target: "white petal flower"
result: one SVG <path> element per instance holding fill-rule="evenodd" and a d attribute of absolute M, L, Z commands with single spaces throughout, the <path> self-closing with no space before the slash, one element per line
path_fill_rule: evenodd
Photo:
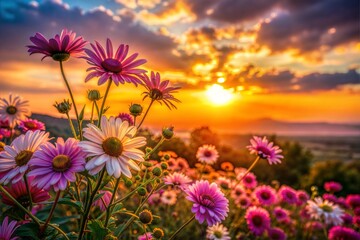
<path fill-rule="evenodd" d="M 212 226 L 209 226 L 206 231 L 207 233 L 206 238 L 210 240 L 230 240 L 228 229 L 226 227 L 219 223 L 216 224 Z"/>
<path fill-rule="evenodd" d="M 343 217 L 344 212 L 339 206 L 327 200 L 324 200 L 320 197 L 318 197 L 313 200 L 309 200 L 308 199 L 306 208 L 308 213 L 310 214 L 311 218 L 324 221 L 325 224 L 330 225 L 330 224 L 337 225 L 341 225 L 343 222 L 342 215 Z"/>
<path fill-rule="evenodd" d="M 9 98 L 10 99 L 0 98 L 0 120 L 3 121 L 8 121 L 11 128 L 14 128 L 16 124 L 20 122 L 20 120 L 25 120 L 28 116 L 32 115 L 31 114 L 28 107 L 28 101 L 26 100 L 21 100 L 23 99 L 19 96 L 14 96 L 10 93 Z"/>
<path fill-rule="evenodd" d="M 198 152 L 197 150 L 196 156 L 199 161 L 203 163 L 210 164 L 208 165 L 214 164 L 217 160 L 219 156 L 218 152 L 215 147 L 216 146 L 210 145 L 204 145 L 200 147 L 199 146 Z"/>

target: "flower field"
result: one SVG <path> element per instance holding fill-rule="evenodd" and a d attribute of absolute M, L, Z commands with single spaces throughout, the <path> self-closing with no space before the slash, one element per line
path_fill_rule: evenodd
<path fill-rule="evenodd" d="M 259 180 L 262 174 L 267 174 L 273 168 L 287 162 L 285 150 L 267 136 L 253 136 L 248 141 L 247 152 L 251 158 L 251 164 L 245 168 L 237 165 L 242 159 L 219 162 L 222 154 L 217 147 L 205 139 L 192 156 L 197 161 L 193 163 L 182 157 L 183 153 L 164 148 L 176 135 L 176 126 L 167 126 L 162 129 L 161 135 L 151 147 L 142 129 L 146 128 L 146 121 L 154 105 L 161 105 L 164 111 L 175 110 L 181 103 L 176 95 L 181 89 L 168 80 L 163 79 L 160 72 L 147 72 L 142 66 L 147 62 L 137 53 L 129 54 L 130 46 L 122 44 L 115 46 L 109 38 L 104 47 L 98 42 L 90 43 L 65 28 L 60 34 L 48 39 L 39 32 L 30 38 L 31 43 L 27 46 L 29 54 L 57 63 L 68 94 L 63 101 L 56 102 L 53 108 L 69 120 L 69 126 L 72 136 L 66 139 L 50 135 L 45 124 L 31 117 L 30 99 L 25 100 L 15 93 L 0 97 L 0 207 L 2 212 L 0 220 L 0 240 L 21 239 L 137 239 L 141 240 L 160 239 L 209 239 L 213 240 L 244 239 L 320 239 L 343 240 L 360 239 L 360 191 L 350 194 L 342 192 L 344 186 L 335 181 L 326 181 L 324 185 L 303 189 L 276 181 L 265 183 Z M 88 63 L 87 74 L 84 82 L 93 81 L 106 86 L 105 93 L 95 89 L 87 91 L 87 98 L 91 103 L 91 114 L 86 114 L 85 106 L 80 106 L 74 96 L 72 82 L 66 76 L 67 62 L 71 57 Z M 143 102 L 133 103 L 116 116 L 110 116 L 107 112 L 112 103 L 109 99 L 113 88 L 121 88 L 124 84 L 143 89 Z M 254 170 L 259 164 L 266 165 L 262 172 L 255 174 Z M 74 114 L 76 121 L 70 118 Z M 276 175 L 286 174 L 280 171 Z"/>

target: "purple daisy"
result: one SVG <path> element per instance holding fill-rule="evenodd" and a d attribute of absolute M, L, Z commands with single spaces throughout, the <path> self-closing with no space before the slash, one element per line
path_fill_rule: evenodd
<path fill-rule="evenodd" d="M 332 181 L 328 182 L 325 182 L 324 185 L 324 189 L 327 191 L 332 193 L 341 191 L 342 189 L 342 185 L 340 183 Z"/>
<path fill-rule="evenodd" d="M 71 56 L 79 56 L 83 51 L 84 46 L 88 43 L 81 37 L 76 37 L 76 33 L 66 30 L 68 29 L 63 29 L 60 35 L 55 35 L 55 37 L 48 40 L 40 33 L 36 33 L 35 36 L 29 38 L 35 44 L 27 46 L 29 48 L 28 51 L 31 55 L 37 53 L 43 54 L 45 55 L 41 60 L 47 57 L 52 57 L 56 61 L 66 61 Z"/>
<path fill-rule="evenodd" d="M 123 121 L 128 121 L 130 126 L 133 126 L 134 125 L 134 121 L 132 116 L 130 114 L 126 113 L 118 113 L 120 114 L 116 117 L 119 118 Z"/>
<path fill-rule="evenodd" d="M 1 225 L 0 226 L 0 239 L 3 240 L 16 240 L 20 238 L 16 237 L 12 237 L 15 231 L 19 226 L 20 225 L 16 226 L 17 224 L 17 222 L 15 221 L 9 221 L 9 218 L 6 216 L 3 221 Z"/>
<path fill-rule="evenodd" d="M 248 208 L 245 215 L 245 218 L 247 222 L 248 227 L 253 234 L 257 236 L 261 236 L 270 226 L 270 220 L 269 213 L 265 209 L 258 207 L 253 206 L 253 207 Z"/>
<path fill-rule="evenodd" d="M 140 78 L 142 73 L 147 71 L 142 69 L 136 68 L 145 63 L 146 63 L 146 59 L 141 59 L 135 60 L 139 53 L 135 53 L 128 57 L 127 57 L 129 49 L 128 45 L 121 44 L 117 50 L 114 55 L 112 43 L 110 39 L 107 39 L 106 46 L 106 52 L 104 49 L 97 41 L 95 44 L 90 44 L 93 50 L 85 49 L 85 53 L 89 56 L 83 56 L 92 67 L 88 68 L 87 71 L 90 71 L 85 80 L 86 82 L 95 77 L 100 77 L 98 81 L 98 85 L 103 85 L 110 77 L 118 87 L 119 83 L 123 84 L 126 82 L 135 84 L 137 87 L 137 84 L 141 84 Z"/>
<path fill-rule="evenodd" d="M 278 206 L 276 208 L 275 206 L 273 213 L 275 217 L 278 222 L 284 222 L 288 220 L 289 219 L 289 215 L 290 215 L 289 211 Z"/>
<path fill-rule="evenodd" d="M 28 119 L 23 120 L 20 122 L 18 127 L 24 132 L 24 133 L 28 131 L 45 130 L 45 124 L 43 122 L 37 121 L 38 120 L 28 118 Z"/>
<path fill-rule="evenodd" d="M 270 206 L 271 205 L 275 203 L 277 199 L 276 198 L 276 192 L 273 188 L 269 186 L 264 185 L 256 188 L 253 193 L 258 201 L 260 205 Z"/>
<path fill-rule="evenodd" d="M 36 185 L 40 188 L 48 189 L 52 186 L 55 191 L 64 190 L 67 186 L 68 181 L 72 182 L 76 181 L 76 173 L 85 170 L 85 154 L 78 146 L 78 142 L 76 139 L 72 138 L 67 139 L 65 143 L 62 138 L 59 137 L 55 145 L 49 144 L 43 145 L 34 155 L 33 159 L 29 163 L 32 169 L 28 175 L 30 176 L 34 176 L 33 184 Z"/>
<path fill-rule="evenodd" d="M 360 234 L 354 230 L 350 228 L 338 226 L 334 226 L 329 230 L 328 239 L 331 240 L 339 240 L 352 239 L 357 240 L 355 239 L 360 239 Z"/>
<path fill-rule="evenodd" d="M 298 201 L 297 195 L 296 191 L 292 188 L 287 186 L 283 186 L 279 189 L 278 194 L 278 195 L 281 201 L 290 204 L 296 204 Z"/>
<path fill-rule="evenodd" d="M 268 236 L 270 240 L 286 240 L 287 238 L 287 237 L 284 231 L 280 228 L 275 227 L 273 228 L 268 229 Z"/>
<path fill-rule="evenodd" d="M 196 181 L 196 182 L 188 187 L 185 191 L 188 195 L 186 198 L 194 203 L 192 207 L 192 212 L 195 213 L 195 218 L 202 224 L 206 219 L 208 225 L 211 226 L 224 220 L 229 210 L 229 201 L 225 197 L 216 184 L 217 183 L 210 183 L 206 180 Z"/>
<path fill-rule="evenodd" d="M 269 142 L 265 136 L 261 139 L 262 138 L 255 136 L 250 140 L 251 144 L 251 145 L 247 146 L 251 154 L 255 154 L 259 156 L 259 157 L 263 159 L 267 159 L 269 164 L 274 164 L 281 163 L 281 159 L 284 157 L 280 154 L 282 151 L 278 146 L 274 146 L 273 142 Z"/>

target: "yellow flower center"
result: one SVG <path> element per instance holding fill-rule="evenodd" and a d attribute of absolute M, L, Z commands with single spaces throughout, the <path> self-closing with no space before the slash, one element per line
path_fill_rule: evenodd
<path fill-rule="evenodd" d="M 6 111 L 7 113 L 12 115 L 16 114 L 17 110 L 18 109 L 14 106 L 8 106 L 6 109 Z"/>
<path fill-rule="evenodd" d="M 68 156 L 64 155 L 57 155 L 53 160 L 52 165 L 54 170 L 59 172 L 63 172 L 69 169 L 71 165 L 70 158 Z"/>
<path fill-rule="evenodd" d="M 214 235 L 216 238 L 221 238 L 222 237 L 222 233 L 220 231 L 216 231 L 215 230 Z"/>
<path fill-rule="evenodd" d="M 19 153 L 18 154 L 15 158 L 15 161 L 18 167 L 23 166 L 27 164 L 32 157 L 33 153 L 33 152 L 28 150 L 24 150 Z"/>
<path fill-rule="evenodd" d="M 333 208 L 331 206 L 324 204 L 319 207 L 325 212 L 332 212 L 333 210 Z"/>
<path fill-rule="evenodd" d="M 106 154 L 111 156 L 114 157 L 119 157 L 123 151 L 123 147 L 122 143 L 118 138 L 114 137 L 110 137 L 103 141 L 102 146 L 103 149 Z"/>

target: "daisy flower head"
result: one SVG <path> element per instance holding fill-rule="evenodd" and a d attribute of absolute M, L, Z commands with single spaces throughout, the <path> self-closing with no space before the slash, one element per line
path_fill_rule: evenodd
<path fill-rule="evenodd" d="M 58 138 L 55 146 L 52 144 L 46 144 L 40 147 L 40 149 L 34 155 L 29 164 L 32 170 L 29 172 L 28 176 L 34 176 L 33 184 L 38 186 L 40 188 L 49 189 L 53 187 L 55 191 L 64 190 L 67 186 L 68 182 L 76 182 L 76 173 L 85 170 L 85 153 L 78 147 L 78 140 L 69 137 L 65 142 L 62 138 Z"/>
<path fill-rule="evenodd" d="M 20 238 L 18 237 L 13 237 L 13 235 L 15 231 L 20 225 L 17 226 L 17 222 L 15 221 L 9 221 L 9 220 L 8 216 L 6 216 L 3 221 L 1 225 L 0 226 L 0 239 L 9 240 L 16 240 Z"/>
<path fill-rule="evenodd" d="M 219 156 L 219 154 L 214 145 L 204 145 L 200 147 L 199 147 L 196 154 L 196 158 L 202 163 L 212 165 L 210 164 L 214 164 L 217 160 Z"/>
<path fill-rule="evenodd" d="M 329 230 L 328 237 L 329 240 L 346 240 L 344 239 L 355 240 L 360 239 L 360 234 L 354 230 L 350 228 L 346 227 L 338 226 L 334 226 Z"/>
<path fill-rule="evenodd" d="M 195 218 L 202 224 L 206 219 L 208 225 L 211 226 L 224 220 L 227 215 L 229 211 L 229 201 L 225 197 L 216 184 L 217 183 L 210 183 L 207 181 L 201 180 L 197 181 L 188 187 L 185 191 L 187 195 L 186 199 L 193 202 L 192 211 L 195 215 Z"/>
<path fill-rule="evenodd" d="M 161 196 L 161 202 L 167 205 L 175 205 L 177 201 L 177 193 L 175 191 L 171 190 L 166 190 L 168 191 L 164 191 Z"/>
<path fill-rule="evenodd" d="M 176 173 L 173 173 L 164 177 L 164 183 L 167 185 L 172 185 L 181 189 L 187 188 L 186 187 L 187 185 L 193 181 L 187 176 L 182 173 L 174 172 Z"/>
<path fill-rule="evenodd" d="M 230 179 L 229 179 L 225 177 L 219 177 L 216 181 L 217 185 L 223 189 L 226 190 L 230 189 L 232 184 Z"/>
<path fill-rule="evenodd" d="M 340 183 L 333 181 L 329 181 L 331 182 L 325 182 L 324 185 L 324 189 L 328 192 L 335 193 L 333 192 L 338 192 L 342 190 L 342 185 Z"/>
<path fill-rule="evenodd" d="M 287 210 L 278 206 L 274 208 L 273 213 L 275 217 L 278 222 L 284 222 L 288 220 L 290 215 L 290 212 Z"/>
<path fill-rule="evenodd" d="M 173 166 L 175 171 L 188 171 L 189 167 L 188 161 L 185 159 L 180 157 L 175 160 L 175 165 Z"/>
<path fill-rule="evenodd" d="M 119 118 L 123 121 L 128 121 L 130 126 L 134 125 L 134 121 L 132 116 L 130 114 L 126 113 L 118 113 L 120 114 L 116 117 Z"/>
<path fill-rule="evenodd" d="M 289 204 L 296 204 L 298 202 L 297 193 L 294 189 L 288 186 L 281 186 L 281 187 L 278 192 L 278 195 L 281 201 L 286 203 Z"/>
<path fill-rule="evenodd" d="M 234 169 L 234 167 L 232 163 L 228 162 L 224 162 L 222 163 L 221 164 L 221 169 L 227 172 L 232 172 Z"/>
<path fill-rule="evenodd" d="M 275 227 L 273 228 L 268 229 L 268 236 L 270 240 L 286 240 L 287 238 L 286 234 L 285 234 L 284 230 L 283 230 L 280 228 Z"/>
<path fill-rule="evenodd" d="M 256 175 L 252 174 L 254 173 L 249 172 L 241 181 L 242 185 L 247 188 L 252 189 L 256 187 L 258 183 L 256 179 Z M 241 179 L 242 177 L 242 175 L 238 175 L 238 179 Z"/>
<path fill-rule="evenodd" d="M 133 161 L 144 161 L 144 152 L 138 149 L 146 144 L 146 137 L 134 137 L 137 131 L 136 126 L 129 126 L 129 123 L 118 118 L 111 117 L 107 120 L 106 116 L 102 116 L 101 121 L 101 129 L 90 123 L 84 130 L 84 137 L 89 140 L 82 141 L 78 144 L 87 155 L 87 157 L 92 157 L 92 159 L 87 162 L 85 167 L 91 175 L 95 175 L 105 167 L 109 176 L 113 176 L 118 179 L 123 174 L 131 179 L 132 174 L 129 167 L 137 171 L 140 170 L 139 166 Z"/>
<path fill-rule="evenodd" d="M 45 130 L 45 124 L 43 122 L 37 121 L 38 120 L 27 118 L 29 119 L 21 120 L 18 127 L 19 127 L 24 133 L 28 131 Z"/>
<path fill-rule="evenodd" d="M 84 50 L 84 46 L 88 43 L 81 37 L 77 37 L 75 32 L 70 31 L 66 29 L 63 29 L 60 34 L 61 35 L 56 34 L 55 37 L 48 40 L 40 33 L 36 33 L 35 36 L 29 38 L 34 45 L 28 45 L 28 51 L 30 55 L 38 53 L 45 55 L 41 60 L 47 57 L 52 57 L 56 61 L 64 61 L 68 60 L 70 56 L 79 57 Z"/>
<path fill-rule="evenodd" d="M 297 193 L 297 198 L 298 200 L 297 205 L 301 206 L 302 205 L 306 203 L 310 198 L 308 194 L 304 191 L 302 190 L 298 190 Z"/>
<path fill-rule="evenodd" d="M 210 240 L 228 240 L 232 239 L 230 238 L 228 229 L 226 227 L 219 223 L 216 224 L 212 226 L 208 226 L 206 232 L 206 238 Z"/>
<path fill-rule="evenodd" d="M 274 164 L 281 163 L 281 159 L 284 157 L 280 154 L 282 151 L 278 146 L 274 146 L 273 142 L 269 142 L 266 137 L 261 138 L 254 135 L 253 139 L 250 140 L 251 144 L 251 145 L 247 146 L 247 147 L 251 154 L 255 154 L 259 156 L 260 158 L 268 160 L 269 165 Z"/>
<path fill-rule="evenodd" d="M 234 200 L 235 204 L 237 204 L 240 208 L 245 209 L 246 209 L 250 206 L 252 205 L 252 201 L 251 198 L 246 195 L 242 195 L 240 196 Z"/>
<path fill-rule="evenodd" d="M 269 213 L 264 209 L 260 207 L 256 207 L 254 206 L 249 208 L 248 208 L 245 215 L 245 218 L 247 222 L 248 227 L 253 234 L 257 236 L 261 236 L 270 226 L 270 220 Z"/>
<path fill-rule="evenodd" d="M 21 180 L 9 186 L 4 186 L 5 189 L 10 193 L 12 197 L 16 199 L 22 206 L 27 207 L 30 205 L 30 201 L 28 192 L 24 180 Z M 29 186 L 29 191 L 31 195 L 31 199 L 33 203 L 39 203 L 47 200 L 51 197 L 50 196 L 47 192 L 42 189 L 32 185 L 33 181 L 33 177 L 28 177 L 27 179 Z M 2 198 L 2 202 L 7 205 L 12 206 L 16 206 L 15 202 L 2 192 L 0 194 Z"/>
<path fill-rule="evenodd" d="M 231 189 L 231 196 L 234 200 L 238 198 L 243 195 L 246 195 L 247 193 L 246 189 L 244 189 L 244 187 L 240 185 L 236 185 L 235 187 Z"/>
<path fill-rule="evenodd" d="M 132 83 L 136 86 L 141 83 L 140 78 L 142 73 L 144 73 L 147 71 L 136 67 L 138 67 L 146 62 L 145 58 L 136 60 L 138 53 L 135 53 L 128 57 L 129 46 L 122 44 L 117 48 L 115 53 L 113 47 L 111 40 L 107 38 L 106 45 L 106 50 L 97 42 L 94 44 L 90 44 L 93 49 L 85 49 L 86 56 L 82 57 L 93 67 L 88 68 L 89 73 L 85 79 L 85 83 L 86 82 L 95 77 L 99 77 L 98 85 L 103 85 L 110 77 L 118 87 L 119 83 L 124 84 L 125 82 Z"/>
<path fill-rule="evenodd" d="M 0 179 L 0 183 L 4 183 L 5 185 L 10 182 L 15 183 L 21 179 L 27 171 L 29 167 L 28 163 L 33 157 L 34 152 L 38 150 L 40 146 L 48 142 L 49 138 L 48 139 L 49 134 L 43 131 L 37 130 L 35 131 L 29 131 L 24 134 L 19 136 L 12 142 L 10 146 L 4 146 L 4 150 L 0 154 L 0 172 L 6 172 L 6 174 Z"/>
<path fill-rule="evenodd" d="M 275 203 L 277 199 L 276 196 L 276 192 L 273 188 L 269 186 L 264 185 L 256 188 L 253 193 L 260 205 L 270 206 L 271 205 Z"/>
<path fill-rule="evenodd" d="M 10 94 L 8 99 L 4 98 L 0 98 L 0 121 L 4 121 L 5 122 L 7 121 L 10 128 L 14 128 L 16 124 L 17 124 L 22 120 L 26 119 L 26 117 L 30 116 L 30 112 L 28 102 L 27 100 L 23 100 L 20 96 Z"/>
<path fill-rule="evenodd" d="M 142 82 L 142 84 L 146 89 L 147 91 L 142 94 L 145 94 L 144 99 L 148 97 L 153 101 L 157 101 L 161 104 L 164 103 L 169 109 L 173 108 L 177 109 L 173 102 L 180 103 L 180 100 L 179 100 L 172 95 L 172 94 L 177 92 L 177 90 L 181 88 L 179 87 L 170 87 L 168 86 L 170 81 L 169 80 L 161 81 L 159 72 L 153 73 L 155 72 L 151 71 L 150 78 L 147 74 L 143 74 L 141 78 Z"/>
<path fill-rule="evenodd" d="M 341 225 L 343 222 L 342 215 L 343 217 L 344 212 L 339 206 L 327 200 L 324 200 L 320 197 L 318 197 L 313 200 L 309 200 L 307 203 L 306 209 L 310 215 L 310 217 L 316 220 L 321 220 L 326 224 L 331 225 L 329 224 L 336 225 Z"/>
<path fill-rule="evenodd" d="M 109 191 L 100 190 L 99 193 L 104 195 L 102 197 L 93 202 L 93 206 L 95 206 L 99 207 L 101 211 L 105 212 L 111 200 L 112 195 L 113 194 Z"/>

